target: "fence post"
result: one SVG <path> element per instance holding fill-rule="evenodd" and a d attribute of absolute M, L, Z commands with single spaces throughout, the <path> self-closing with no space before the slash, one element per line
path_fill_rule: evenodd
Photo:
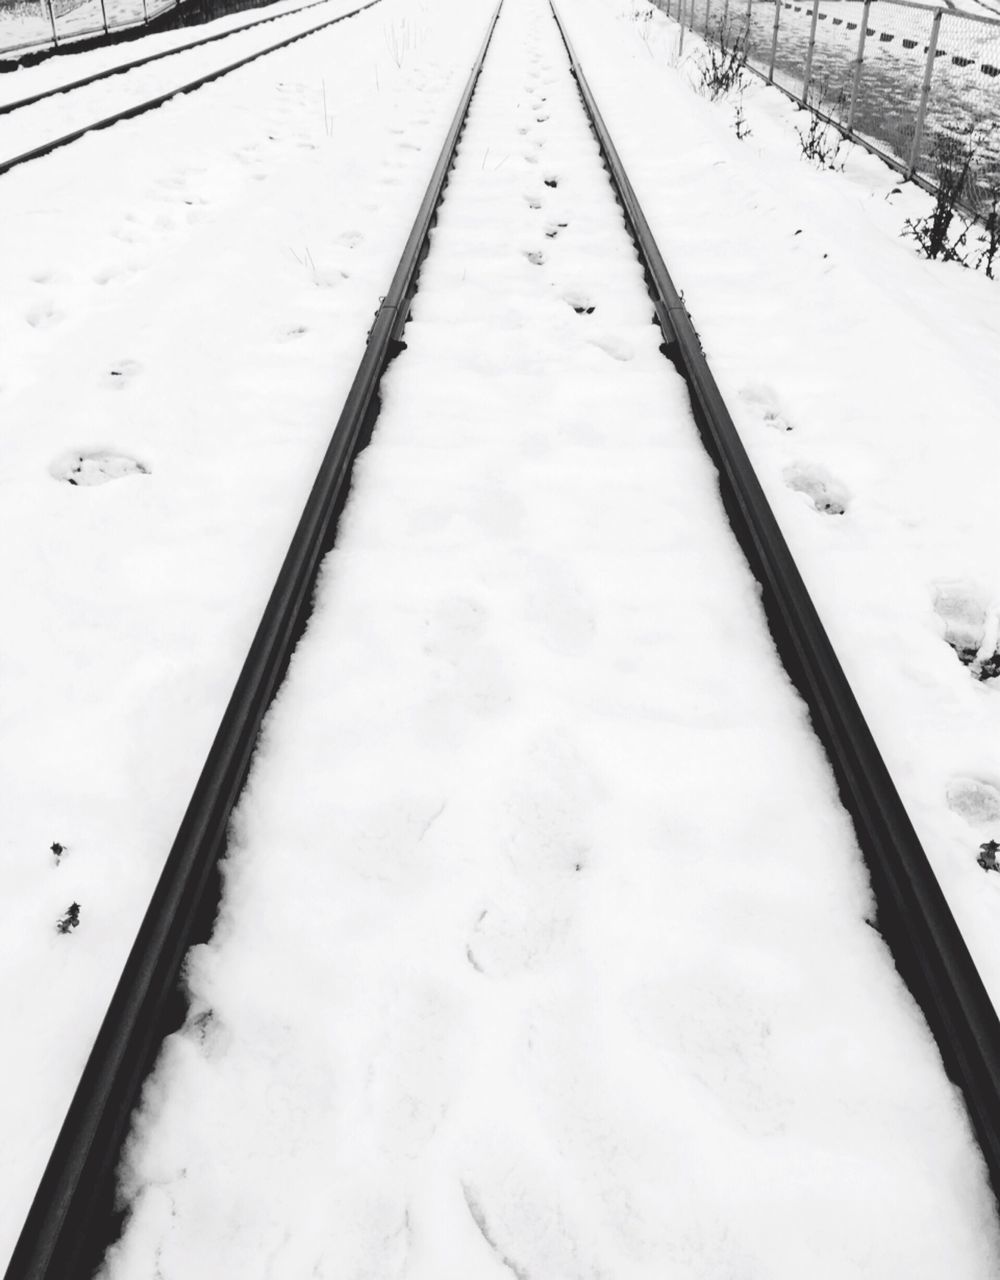
<path fill-rule="evenodd" d="M 939 33 L 943 9 L 937 9 L 934 14 L 929 40 L 925 70 L 917 116 L 915 123 L 913 143 L 905 176 L 911 178 L 918 164 L 934 68 Z"/>
<path fill-rule="evenodd" d="M 812 66 L 818 21 L 818 12 L 820 0 L 813 0 L 810 34 L 804 76 L 802 99 L 803 105 L 808 105 L 808 98 L 812 75 Z"/>
<path fill-rule="evenodd" d="M 864 55 L 871 4 L 871 0 L 865 0 L 860 25 L 860 32 L 857 53 L 854 65 L 850 103 L 846 127 L 848 135 L 852 133 L 860 81 L 864 59 Z"/>
<path fill-rule="evenodd" d="M 678 50 L 678 58 L 683 55 L 685 11 L 685 0 L 678 0 L 679 41 Z"/>
<path fill-rule="evenodd" d="M 752 8 L 753 0 L 747 0 L 745 23 L 745 34 L 743 60 L 746 61 L 749 57 L 751 31 L 752 29 Z"/>
<path fill-rule="evenodd" d="M 53 0 L 41 0 L 42 6 L 47 12 L 49 18 L 52 31 L 52 41 L 54 46 L 58 46 L 58 35 L 54 11 Z"/>
<path fill-rule="evenodd" d="M 104 32 L 107 36 L 109 29 L 107 13 L 105 0 L 101 0 L 101 5 L 102 19 Z"/>
<path fill-rule="evenodd" d="M 689 31 L 694 32 L 696 0 L 690 0 L 690 16 Z"/>
<path fill-rule="evenodd" d="M 767 80 L 768 84 L 773 84 L 777 48 L 779 31 L 779 24 L 782 5 L 782 0 L 774 0 L 775 6 L 775 13 L 772 37 L 770 62 Z"/>
<path fill-rule="evenodd" d="M 709 19 L 711 0 L 706 0 L 705 6 L 704 27 L 704 33 L 707 40 L 709 33 Z"/>

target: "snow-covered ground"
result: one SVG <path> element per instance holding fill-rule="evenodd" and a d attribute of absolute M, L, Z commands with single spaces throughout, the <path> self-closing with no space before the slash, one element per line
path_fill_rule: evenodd
<path fill-rule="evenodd" d="M 217 725 L 361 353 L 366 329 L 394 268 L 482 33 L 482 15 L 463 0 L 385 3 L 144 117 L 97 134 L 0 179 L 4 234 L 0 239 L 0 465 L 4 626 L 0 635 L 0 773 L 5 800 L 0 852 L 0 1010 L 6 1049 L 0 1112 L 0 1256 L 12 1244 Z M 134 460 L 145 470 L 97 487 L 65 484 L 82 454 Z M 74 901 L 82 908 L 77 931 L 61 936 L 54 927 Z M 83 468 L 91 480 L 116 464 L 92 460 Z"/>
<path fill-rule="evenodd" d="M 138 44 L 131 42 L 111 44 L 66 56 L 54 57 L 0 75 L 0 104 L 8 104 L 39 93 L 44 93 L 89 75 L 129 63 L 137 58 L 168 51 L 217 34 L 258 26 L 265 30 L 274 29 L 270 20 L 307 7 L 302 0 L 279 0 L 265 8 L 239 12 L 192 28 L 183 28 L 144 36 Z"/>
<path fill-rule="evenodd" d="M 245 1277 L 682 1277 L 988 1277 L 1000 1263 L 1000 1242 L 978 1156 L 929 1036 L 865 915 L 870 909 L 863 867 L 829 772 L 772 648 L 752 580 L 727 525 L 680 379 L 662 358 L 642 276 L 544 0 L 506 0 L 398 360 L 304 639 L 271 715 L 235 825 L 217 934 L 190 957 L 191 1024 L 170 1042 L 147 1093 L 123 1179 L 132 1219 L 104 1274 L 107 1279 Z"/>
<path fill-rule="evenodd" d="M 566 7 L 584 65 L 608 117 L 657 239 L 687 300 L 711 363 L 760 477 L 996 1004 L 1000 1002 L 1000 949 L 995 941 L 1000 879 L 977 866 L 979 843 L 1000 836 L 1000 680 L 977 681 L 951 647 L 995 652 L 1000 585 L 992 523 L 1000 455 L 995 406 L 1000 379 L 1000 287 L 980 273 L 920 259 L 900 232 L 907 219 L 927 214 L 931 200 L 859 149 L 845 148 L 843 174 L 815 168 L 800 155 L 806 116 L 765 86 L 751 82 L 742 98 L 749 138 L 736 137 L 733 101 L 710 103 L 694 92 L 700 51 L 691 38 L 677 67 L 675 26 L 657 12 L 644 33 L 625 0 L 575 0 Z"/>
<path fill-rule="evenodd" d="M 98 122 L 130 106 L 165 94 L 225 65 L 234 63 L 287 39 L 306 33 L 360 7 L 357 0 L 329 0 L 321 6 L 294 12 L 246 31 L 234 31 L 226 40 L 192 48 L 63 94 L 58 94 L 0 117 L 0 159 L 25 154 L 90 122 Z M 88 60 L 85 55 L 77 75 L 84 75 Z M 31 85 L 33 77 L 24 77 L 24 85 Z M 23 96 L 32 91 L 24 87 L 18 91 Z M 0 83 L 0 93 L 8 86 Z"/>
<path fill-rule="evenodd" d="M 380 440 L 359 471 L 363 491 L 326 573 L 323 609 L 273 717 L 241 821 L 220 937 L 194 960 L 197 1024 L 171 1044 L 143 1122 L 128 1181 L 141 1209 L 114 1280 L 138 1277 L 171 1209 L 205 1178 L 205 1147 L 174 1151 L 157 1118 L 208 1106 L 187 1085 L 258 1092 L 252 1122 L 227 1110 L 225 1169 L 267 1160 L 267 1193 L 302 1227 L 286 1247 L 260 1203 L 204 1201 L 195 1238 L 214 1249 L 234 1224 L 278 1249 L 271 1273 L 389 1273 L 409 1240 L 409 1275 L 533 1265 L 546 1274 L 799 1275 L 805 1263 L 818 1275 L 993 1275 L 1000 1253 L 982 1176 L 924 1030 L 869 928 L 865 880 L 826 771 L 763 636 L 752 588 L 724 531 L 678 390 L 661 360 L 612 210 L 540 0 L 511 0 L 478 115 L 440 223 L 456 252 L 430 261 L 410 345 L 438 370 L 393 373 Z M 8 1046 L 0 1120 L 4 1247 L 12 1242 L 222 710 L 417 204 L 491 6 L 484 0 L 386 0 L 375 9 L 179 101 L 0 178 L 0 373 L 2 568 L 0 755 L 6 818 L 0 846 L 0 1011 Z M 994 551 L 1000 292 L 984 277 L 920 260 L 898 230 L 930 202 L 862 153 L 836 175 L 801 160 L 792 105 L 759 85 L 743 95 L 749 139 L 732 132 L 733 104 L 702 101 L 662 14 L 637 23 L 637 0 L 562 0 L 574 39 L 760 474 L 995 1000 L 1000 997 L 999 879 L 976 866 L 978 843 L 1000 833 L 997 681 L 977 683 L 947 642 L 991 650 L 1000 592 Z M 488 294 L 479 272 L 502 291 L 502 336 L 475 325 Z M 295 763 L 312 742 L 332 751 L 320 782 Z M 402 1208 L 421 1151 L 429 1162 L 408 1219 Z M 209 1252 L 173 1274 L 219 1276 Z M 286 1195 L 287 1157 L 310 1175 Z M 462 377 L 444 378 L 458 334 Z M 342 1122 L 362 1147 L 330 1138 Z M 76 902 L 79 926 L 55 929 Z"/>

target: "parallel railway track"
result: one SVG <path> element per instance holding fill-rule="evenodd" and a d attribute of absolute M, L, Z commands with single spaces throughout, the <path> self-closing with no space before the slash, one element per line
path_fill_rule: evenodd
<path fill-rule="evenodd" d="M 259 59 L 317 33 L 354 17 L 377 4 L 381 0 L 368 0 L 347 12 L 323 19 L 304 30 L 298 30 L 189 79 L 153 94 L 143 91 L 120 107 L 67 130 L 49 134 L 33 145 L 0 158 L 0 176 L 77 141 L 87 135 L 111 127 L 119 122 L 136 118 L 160 107 L 174 98 L 197 90 Z M 6 116 L 19 124 L 36 108 L 59 95 L 86 88 L 96 83 L 215 42 L 237 37 L 256 26 L 292 18 L 326 1 L 317 0 L 317 4 L 306 5 L 290 13 L 268 18 L 233 31 L 206 37 L 183 46 L 112 67 L 68 84 L 0 106 L 0 118 Z M 0 137 L 4 127 L 0 123 Z"/>
<path fill-rule="evenodd" d="M 218 899 L 217 865 L 225 850 L 231 818 L 247 779 L 263 721 L 309 621 L 320 565 L 333 544 L 351 482 L 352 468 L 378 417 L 381 379 L 402 348 L 423 261 L 502 6 L 497 8 L 466 85 L 391 285 L 372 324 L 367 347 L 248 656 L 50 1160 L 8 1271 L 7 1280 L 57 1280 L 84 1275 L 114 1234 L 111 1206 L 115 1167 L 143 1086 L 164 1038 L 183 1017 L 177 992 L 183 958 L 193 943 L 207 936 Z M 878 903 L 878 926 L 904 979 L 924 1012 L 949 1073 L 962 1093 L 995 1190 L 1000 1187 L 1000 1024 L 732 423 L 679 292 L 674 285 L 559 16 L 553 7 L 579 92 L 639 255 L 666 355 L 687 383 L 694 418 L 716 466 L 730 523 L 759 584 L 773 636 L 786 669 L 807 705 L 867 862 Z"/>

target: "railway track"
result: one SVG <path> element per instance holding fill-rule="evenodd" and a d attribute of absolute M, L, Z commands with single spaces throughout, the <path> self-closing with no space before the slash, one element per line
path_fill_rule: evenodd
<path fill-rule="evenodd" d="M 372 0 L 314 22 L 300 16 L 328 4 L 331 0 L 317 0 L 313 4 L 230 31 L 199 39 L 183 46 L 120 64 L 49 90 L 0 105 L 0 175 L 45 156 L 89 134 L 142 115 L 183 94 L 190 93 L 241 68 L 258 59 L 364 12 L 380 1 Z M 164 86 L 164 59 L 179 58 L 220 41 L 228 41 L 231 47 L 249 43 L 249 47 L 220 65 L 217 59 L 196 75 L 168 75 Z M 118 102 L 98 101 L 88 108 L 75 97 L 64 102 L 65 94 L 86 94 L 127 73 L 135 73 L 116 86 Z M 256 28 L 272 23 L 280 24 L 281 36 L 267 40 Z M 72 116 L 72 127 L 67 127 L 67 116 Z"/>
<path fill-rule="evenodd" d="M 585 722 L 593 701 L 602 714 L 579 734 L 593 743 L 602 734 L 628 748 L 621 771 L 653 786 L 661 762 L 653 737 L 633 738 L 618 718 L 652 722 L 663 734 L 676 716 L 684 751 L 698 739 L 700 719 L 715 716 L 712 687 L 723 681 L 726 644 L 712 646 L 708 626 L 699 620 L 684 635 L 683 648 L 704 646 L 705 656 L 683 671 L 695 692 L 676 686 L 677 673 L 662 671 L 668 696 L 655 680 L 662 657 L 649 628 L 670 613 L 671 585 L 662 581 L 690 558 L 690 520 L 713 521 L 711 486 L 690 469 L 683 423 L 690 412 L 718 469 L 726 512 L 757 583 L 785 669 L 807 705 L 865 857 L 878 903 L 878 928 L 920 1006 L 952 1078 L 959 1085 L 995 1189 L 1000 1184 L 1000 1027 L 945 902 L 749 463 L 583 72 L 559 24 L 586 117 L 554 130 L 559 67 L 549 89 L 542 56 L 526 77 L 519 134 L 530 175 L 510 214 L 517 270 L 477 228 L 485 225 L 493 189 L 483 185 L 512 163 L 509 152 L 490 152 L 489 115 L 477 92 L 503 7 L 492 17 L 395 276 L 375 318 L 364 356 L 252 647 L 7 1271 L 9 1280 L 80 1276 L 114 1235 L 113 1173 L 144 1083 L 166 1034 L 186 1018 L 176 991 L 185 954 L 209 936 L 218 896 L 217 868 L 249 776 L 252 800 L 241 805 L 237 843 L 245 857 L 252 842 L 245 829 L 267 807 L 266 784 L 250 775 L 263 724 L 302 641 L 290 679 L 267 727 L 268 758 L 290 722 L 321 703 L 316 724 L 298 748 L 296 766 L 315 756 L 317 747 L 349 740 L 346 755 L 364 754 L 364 724 L 388 738 L 386 772 L 398 746 L 389 728 L 405 703 L 408 669 L 395 677 L 408 643 L 419 649 L 426 624 L 412 587 L 435 552 L 445 564 L 444 578 L 462 584 L 446 604 L 460 632 L 476 634 L 484 611 L 475 584 L 489 586 L 495 609 L 513 605 L 521 575 L 535 576 L 541 595 L 531 596 L 524 617 L 537 619 L 554 599 L 560 608 L 543 618 L 539 651 L 549 655 L 523 685 L 548 707 L 549 720 L 566 704 Z M 464 981 L 489 985 L 513 977 L 515 988 L 572 929 L 583 877 L 602 885 L 600 902 L 625 891 L 602 853 L 569 824 L 555 831 L 534 830 L 534 845 L 521 849 L 510 834 L 497 864 L 511 864 L 533 879 L 515 911 L 496 888 L 469 933 Z M 506 351 L 521 357 L 534 377 L 507 404 L 509 430 L 541 461 L 517 479 L 540 507 L 523 512 L 512 497 L 494 503 L 481 478 L 501 478 L 512 457 L 487 447 L 479 378 L 454 402 L 450 391 L 471 364 L 497 397 Z M 338 648 L 336 609 L 323 600 L 323 580 L 342 575 L 375 623 L 366 635 L 392 695 L 360 709 L 354 738 L 339 704 L 352 702 L 350 680 L 357 672 L 359 641 Z M 503 809 L 484 805 L 474 767 L 465 793 L 430 804 L 426 813 L 402 824 L 402 840 L 413 860 L 450 806 L 471 810 L 462 834 L 488 846 L 493 822 L 503 827 Z M 460 1184 L 469 1219 L 482 1245 L 515 1274 L 533 1274 L 520 1251 L 528 1246 L 473 1176 Z M 459 770 L 467 753 L 500 769 L 494 737 L 465 743 L 456 755 L 441 745 L 466 712 L 449 708 L 443 721 L 431 705 L 418 722 L 428 756 Z M 497 723 L 509 694 L 465 651 L 444 655 L 447 685 L 468 686 L 468 700 Z M 616 215 L 610 187 L 603 214 L 595 187 L 575 192 L 560 166 L 569 156 L 576 160 L 593 148 L 585 129 L 592 129 L 632 240 L 613 230 Z M 740 581 L 722 552 L 704 551 L 697 573 L 712 579 L 699 602 L 733 589 L 740 646 L 753 648 L 754 615 L 748 591 L 738 603 Z M 402 602 L 394 623 L 403 639 L 395 654 L 380 632 L 380 594 L 357 586 L 370 572 L 377 578 L 380 552 L 411 546 L 392 573 L 390 595 Z M 422 896 L 362 824 L 352 833 L 372 869 L 357 869 L 363 879 Z M 588 648 L 591 626 L 579 598 L 606 591 L 615 615 L 639 620 L 614 633 L 609 655 Z M 408 505 L 400 497 L 431 486 L 431 468 L 466 450 L 475 467 L 453 469 L 454 508 Z M 586 811 L 594 803 L 585 777 L 548 806 L 533 773 L 519 780 L 527 809 Z M 544 384 L 581 384 L 571 414 L 547 403 L 547 417 L 533 418 L 533 397 Z M 595 562 L 592 576 L 566 590 L 556 552 L 580 544 Z M 416 957 L 436 939 L 418 934 L 403 912 L 380 919 L 384 932 L 370 946 L 389 947 L 395 925 Z M 556 755 L 556 774 L 574 771 L 576 742 L 534 747 L 533 770 L 543 776 Z M 370 439 L 385 398 L 379 436 L 386 433 L 381 454 L 373 447 L 346 521 L 342 521 L 355 460 Z M 187 979 L 194 994 L 187 1035 L 203 1039 L 212 1011 L 205 979 Z M 308 693 L 308 679 L 333 653 L 343 667 L 341 690 L 324 697 Z M 577 235 L 585 237 L 588 272 L 574 279 L 571 263 L 559 273 L 561 247 Z M 351 792 L 352 763 L 320 767 L 331 789 Z M 351 931 L 333 893 L 319 895 L 331 932 Z M 512 524 L 526 524 L 511 560 L 496 554 L 495 542 Z M 430 1092 L 462 1068 L 436 1058 L 426 1067 Z M 751 893 L 756 868 L 711 881 L 715 896 L 736 876 L 740 892 Z M 621 659 L 653 646 L 635 681 L 622 674 Z M 679 524 L 664 531 L 652 527 L 657 509 L 678 507 Z M 546 325 L 518 346 L 526 315 L 537 310 Z M 495 54 L 512 63 L 520 56 L 517 30 Z M 443 1120 L 407 1129 L 407 1141 L 420 1144 Z M 676 961 L 667 898 L 661 943 Z M 511 111 L 512 94 L 492 89 L 493 112 Z M 682 380 L 654 372 L 658 346 Z M 662 602 L 666 613 L 645 619 L 640 605 L 648 596 Z M 622 502 L 629 449 L 642 457 Z M 360 1194 L 376 1194 L 348 1158 L 344 1178 L 359 1179 Z M 339 984 L 330 1017 L 336 1022 L 338 1001 L 353 1010 L 350 994 Z M 533 563 L 534 546 L 542 542 L 556 568 Z M 183 1161 L 198 1196 L 198 1152 Z M 467 201 L 464 223 L 448 222 L 453 202 Z M 507 1083 L 500 1072 L 481 1076 L 501 1096 Z M 333 570 L 319 574 L 339 526 Z M 532 913 L 562 902 L 542 929 Z M 462 842 L 445 847 L 474 882 L 462 856 Z M 553 46 L 554 33 L 529 28 L 532 40 Z M 291 855 L 309 842 L 295 822 Z M 553 435 L 564 450 L 551 464 L 545 459 Z M 605 378 L 626 401 L 602 400 Z M 222 915 L 230 947 L 240 928 Z M 794 782 L 812 804 L 808 773 Z M 678 477 L 664 500 L 658 488 L 676 470 Z M 581 406 L 589 399 L 598 403 L 598 417 L 589 419 Z M 318 865 L 346 856 L 323 847 Z M 542 1260 L 549 1274 L 561 1266 L 555 1253 Z M 652 753 L 654 780 L 644 774 L 644 752 Z M 596 424 L 602 414 L 614 424 L 601 438 Z M 408 766 L 420 778 L 432 767 L 423 761 Z M 642 563 L 638 579 L 627 579 L 626 566 Z M 371 472 L 388 496 L 377 502 Z M 779 682 L 765 686 L 764 698 L 777 697 Z M 649 294 L 659 334 L 648 325 Z M 594 1042 L 572 1045 L 577 1060 Z M 767 723 L 775 733 L 795 718 Z M 669 436 L 671 453 L 661 456 L 662 437 Z M 456 300 L 462 309 L 462 327 L 454 324 Z M 337 952 L 344 967 L 358 955 Z M 351 823 L 337 837 L 349 845 Z"/>

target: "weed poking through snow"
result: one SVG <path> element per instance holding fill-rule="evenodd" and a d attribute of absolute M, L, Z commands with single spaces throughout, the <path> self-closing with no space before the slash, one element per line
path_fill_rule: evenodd
<path fill-rule="evenodd" d="M 711 31 L 706 33 L 705 50 L 698 68 L 700 79 L 697 89 L 713 102 L 737 90 L 742 91 L 746 81 L 745 67 L 749 34 L 749 29 L 745 22 L 740 26 L 727 16 L 713 24 Z"/>
<path fill-rule="evenodd" d="M 737 99 L 734 114 L 733 127 L 738 140 L 742 141 L 751 136 L 752 132 L 745 118 L 743 106 L 743 95 L 742 86 L 737 92 Z"/>
<path fill-rule="evenodd" d="M 997 854 L 1000 850 L 1000 844 L 995 840 L 988 840 L 980 846 L 979 855 L 977 859 L 978 864 L 986 871 L 1000 871 L 1000 864 L 997 860 Z"/>
<path fill-rule="evenodd" d="M 962 215 L 960 207 L 966 198 L 970 173 L 976 150 L 971 140 L 939 134 L 934 146 L 936 187 L 934 207 L 928 217 L 905 221 L 903 233 L 916 241 L 924 256 L 931 260 L 954 261 L 967 266 L 966 247 L 970 222 Z"/>
<path fill-rule="evenodd" d="M 69 933 L 77 928 L 80 922 L 80 918 L 81 908 L 79 903 L 73 902 L 56 924 L 56 928 L 57 932 L 64 935 Z"/>

